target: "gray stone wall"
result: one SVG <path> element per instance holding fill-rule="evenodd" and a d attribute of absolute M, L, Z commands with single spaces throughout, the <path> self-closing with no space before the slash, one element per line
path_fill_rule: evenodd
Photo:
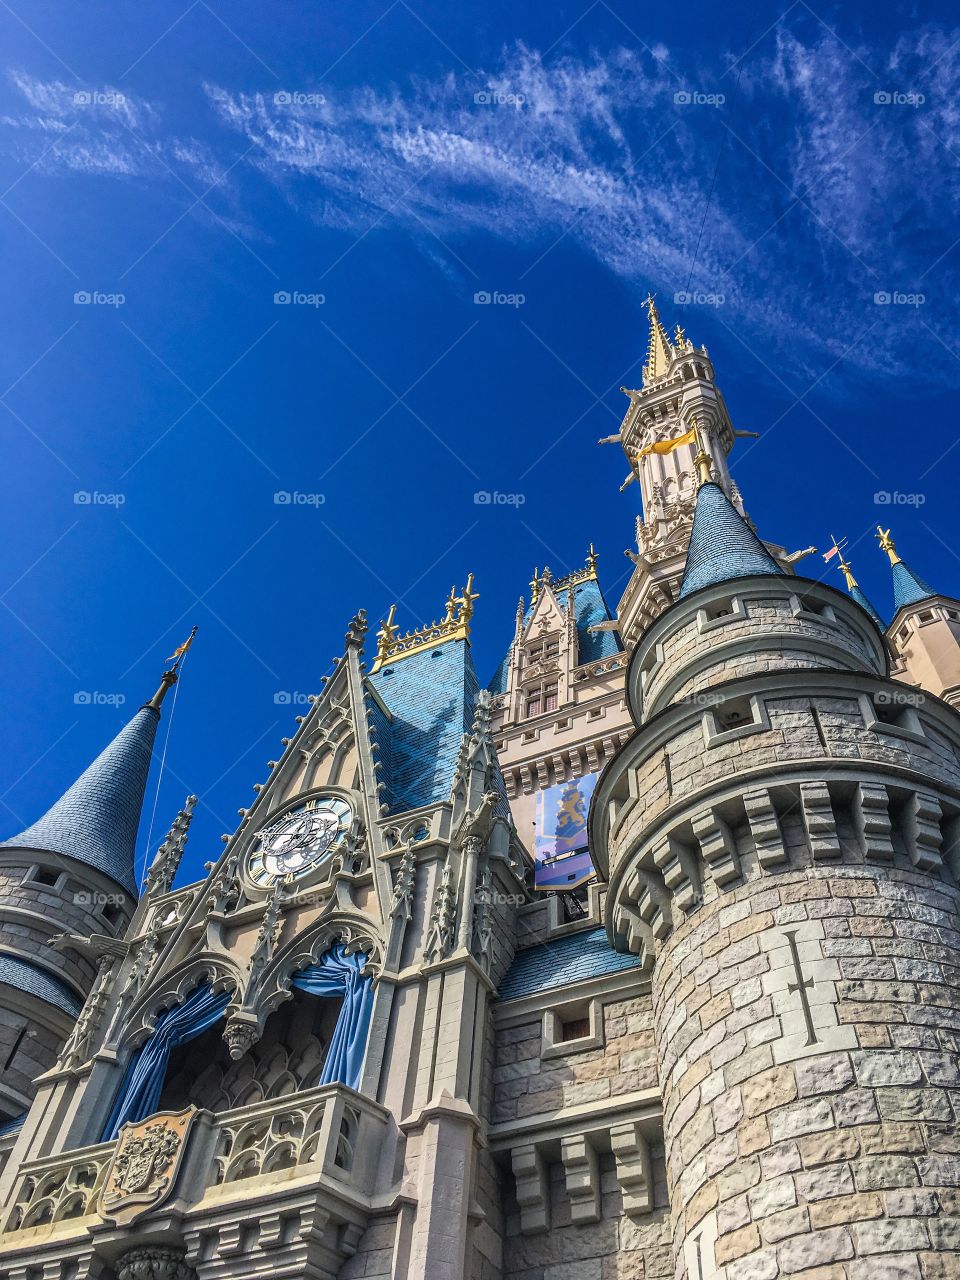
<path fill-rule="evenodd" d="M 531 1022 L 500 1029 L 497 1039 L 491 1120 L 495 1124 L 585 1103 L 598 1102 L 617 1095 L 658 1086 L 652 1003 L 648 997 L 614 1000 L 603 1005 L 603 1048 L 573 1051 L 546 1058 L 542 1058 L 542 1018 L 531 1014 Z M 545 994 L 544 1007 L 570 1000 L 570 995 L 561 989 Z"/>
<path fill-rule="evenodd" d="M 658 959 L 654 978 L 656 1027 L 661 1060 L 667 1164 L 678 1280 L 775 1280 L 801 1276 L 808 1280 L 940 1280 L 960 1275 L 960 1141 L 956 1124 L 960 1093 L 960 895 L 954 885 L 922 873 L 861 867 L 790 872 L 745 886 L 702 908 L 672 934 Z M 797 984 L 803 981 L 811 1018 L 808 1026 Z"/>
<path fill-rule="evenodd" d="M 658 1173 L 657 1206 L 653 1212 L 636 1218 L 625 1215 L 611 1155 L 600 1157 L 601 1220 L 590 1224 L 571 1223 L 571 1204 L 559 1164 L 550 1169 L 551 1228 L 548 1233 L 520 1235 L 518 1208 L 506 1192 L 507 1232 L 504 1244 L 504 1280 L 669 1280 L 673 1273 L 669 1212 L 666 1206 L 666 1187 L 659 1179 L 663 1172 L 661 1149 L 652 1152 Z"/>

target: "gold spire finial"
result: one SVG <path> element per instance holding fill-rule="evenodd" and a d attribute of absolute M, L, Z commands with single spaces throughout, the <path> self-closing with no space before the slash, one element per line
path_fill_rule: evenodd
<path fill-rule="evenodd" d="M 456 594 L 456 587 L 452 584 L 449 596 L 446 601 L 446 612 L 443 620 L 445 624 L 449 624 L 454 620 L 456 607 L 458 602 Z"/>
<path fill-rule="evenodd" d="M 539 567 L 535 567 L 532 578 L 530 582 L 531 594 L 531 601 L 532 607 L 536 605 L 539 596 L 540 586 L 540 582 Z"/>
<path fill-rule="evenodd" d="M 878 523 L 877 530 L 877 536 L 880 548 L 886 552 L 889 558 L 891 565 L 895 565 L 901 562 L 899 555 L 897 554 L 896 547 L 889 528 L 884 531 Z"/>
<path fill-rule="evenodd" d="M 655 296 L 648 293 L 646 301 L 650 326 L 648 344 L 647 360 L 643 370 L 643 381 L 645 385 L 665 375 L 676 353 L 666 333 L 655 304 Z"/>
<path fill-rule="evenodd" d="M 451 640 L 460 639 L 470 641 L 470 623 L 479 594 L 473 589 L 474 577 L 472 572 L 459 595 L 454 585 L 446 602 L 446 612 L 441 622 L 433 622 L 401 636 L 394 622 L 396 605 L 392 606 L 377 635 L 378 644 L 376 656 L 371 669 L 372 675 L 388 664 Z"/>
<path fill-rule="evenodd" d="M 181 665 L 194 640 L 199 628 L 194 626 L 185 642 L 176 648 L 167 660 L 174 664 L 162 673 L 160 686 L 146 706 L 159 711 L 168 690 L 177 682 Z"/>
<path fill-rule="evenodd" d="M 597 566 L 598 556 L 591 541 L 586 559 L 586 564 L 589 571 L 595 576 L 597 572 Z"/>
<path fill-rule="evenodd" d="M 473 591 L 473 584 L 474 576 L 472 571 L 469 575 L 461 596 L 457 597 L 456 602 L 459 606 L 459 614 L 455 621 L 466 626 L 472 618 L 475 600 L 479 598 L 478 593 Z"/>
<path fill-rule="evenodd" d="M 838 568 L 844 575 L 847 589 L 852 592 L 858 585 L 848 561 L 844 558 L 843 551 L 847 541 L 845 537 L 838 540 L 831 535 L 833 551 L 829 554 L 838 556 Z"/>

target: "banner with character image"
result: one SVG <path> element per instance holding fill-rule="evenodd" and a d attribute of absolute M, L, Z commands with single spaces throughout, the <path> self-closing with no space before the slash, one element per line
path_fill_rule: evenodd
<path fill-rule="evenodd" d="M 537 793 L 535 849 L 535 888 L 539 890 L 562 891 L 576 888 L 594 877 L 595 871 L 587 847 L 587 816 L 598 774 L 593 773 L 548 788 Z"/>

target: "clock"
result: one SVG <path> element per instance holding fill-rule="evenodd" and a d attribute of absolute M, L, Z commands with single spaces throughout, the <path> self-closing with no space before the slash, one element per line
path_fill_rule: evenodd
<path fill-rule="evenodd" d="M 353 817 L 352 807 L 338 796 L 321 796 L 285 813 L 260 831 L 248 859 L 248 875 L 259 886 L 267 885 L 286 877 L 302 877 L 327 861 L 349 828 Z"/>

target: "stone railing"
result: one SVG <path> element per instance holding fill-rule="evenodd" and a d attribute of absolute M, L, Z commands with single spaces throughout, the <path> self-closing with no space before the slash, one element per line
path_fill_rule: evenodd
<path fill-rule="evenodd" d="M 8 1233 L 46 1227 L 51 1228 L 68 1220 L 84 1219 L 95 1215 L 97 1202 L 114 1146 L 112 1141 L 37 1160 L 24 1165 L 16 1184 L 11 1207 L 5 1217 L 3 1232 Z"/>
<path fill-rule="evenodd" d="M 311 1178 L 320 1174 L 347 1181 L 361 1191 L 372 1189 L 372 1179 L 385 1123 L 385 1113 L 366 1099 L 334 1084 L 276 1100 L 261 1102 L 217 1115 L 208 1189 L 225 1189 L 234 1183 L 248 1184 L 251 1179 L 267 1179 L 283 1171 L 288 1178 L 309 1167 Z M 242 1195 L 248 1194 L 247 1184 L 236 1189 Z"/>
<path fill-rule="evenodd" d="M 379 1158 L 386 1138 L 388 1114 L 381 1106 L 341 1085 L 333 1084 L 216 1114 L 201 1111 L 195 1120 L 174 1194 L 198 1216 L 230 1199 L 247 1199 L 266 1184 L 295 1183 L 302 1188 L 301 1178 L 320 1192 L 323 1181 L 333 1179 L 364 1198 L 373 1192 Z M 68 1223 L 84 1218 L 83 1235 L 97 1225 L 88 1220 L 100 1218 L 98 1204 L 115 1146 L 114 1141 L 25 1162 L 19 1172 L 0 1235 L 0 1254 L 23 1238 L 18 1233 L 41 1228 L 62 1234 Z"/>

